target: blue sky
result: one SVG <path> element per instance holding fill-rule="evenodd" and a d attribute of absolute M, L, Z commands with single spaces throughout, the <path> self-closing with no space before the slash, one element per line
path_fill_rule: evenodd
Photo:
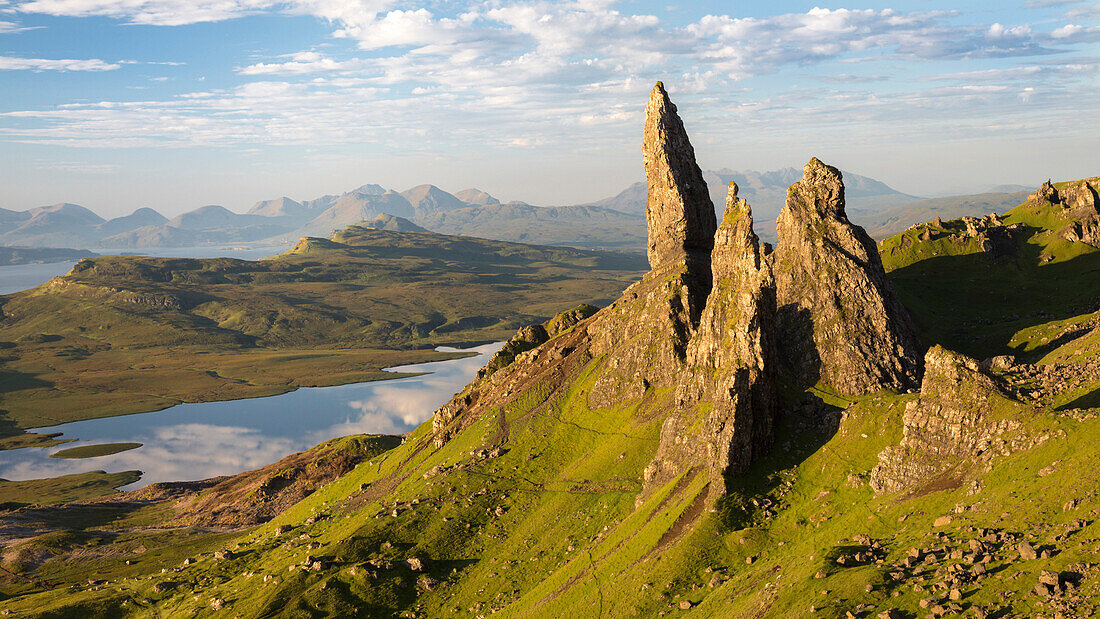
<path fill-rule="evenodd" d="M 500 197 L 540 204 L 578 203 L 610 195 L 641 177 L 640 137 L 646 96 L 654 81 L 662 79 L 679 106 L 703 167 L 766 170 L 803 163 L 812 155 L 920 196 L 979 190 L 989 185 L 1100 175 L 1100 6 L 1096 2 L 1039 0 L 1000 3 L 909 1 L 877 5 L 800 2 L 486 1 L 398 2 L 380 0 L 0 0 L 0 207 L 20 209 L 69 200 L 113 216 L 147 205 L 170 215 L 212 202 L 242 211 L 258 200 L 286 195 L 303 200 L 373 182 L 400 190 L 429 181 L 453 192 L 473 185 Z"/>

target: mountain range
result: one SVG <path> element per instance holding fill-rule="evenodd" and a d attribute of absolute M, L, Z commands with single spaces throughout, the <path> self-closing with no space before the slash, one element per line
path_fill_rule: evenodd
<path fill-rule="evenodd" d="M 645 247 L 646 184 L 640 181 L 611 197 L 580 205 L 541 207 L 517 201 L 504 203 L 484 191 L 472 187 L 452 194 L 428 183 L 399 192 L 373 183 L 346 192 L 300 201 L 285 197 L 259 201 L 242 215 L 219 205 L 207 205 L 169 219 L 152 208 L 141 208 L 128 215 L 108 220 L 80 205 L 65 203 L 19 211 L 0 209 L 0 245 L 26 247 L 132 248 L 175 247 L 232 243 L 288 244 L 303 236 L 327 237 L 335 231 L 384 214 L 402 218 L 431 231 L 508 241 L 637 252 Z M 992 188 L 990 193 L 925 199 L 900 192 L 879 180 L 844 171 L 849 212 L 854 221 L 866 227 L 878 239 L 934 216 L 984 215 L 991 209 L 1001 212 L 1021 202 L 1017 187 Z M 721 218 L 727 186 L 734 181 L 756 212 L 762 239 L 774 240 L 775 219 L 786 198 L 786 188 L 802 175 L 794 167 L 766 172 L 715 169 L 703 173 L 716 214 Z"/>

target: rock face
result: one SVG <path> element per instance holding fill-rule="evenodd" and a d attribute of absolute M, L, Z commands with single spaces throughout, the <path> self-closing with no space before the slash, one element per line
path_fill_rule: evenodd
<path fill-rule="evenodd" d="M 652 90 L 646 110 L 646 119 L 643 136 L 643 158 L 648 189 L 646 215 L 649 234 L 647 252 L 651 268 L 656 271 L 667 267 L 678 268 L 686 262 L 705 271 L 713 245 L 717 223 L 708 190 L 682 122 L 662 83 L 658 82 Z M 705 264 L 695 265 L 697 261 Z"/>
<path fill-rule="evenodd" d="M 870 486 L 877 493 L 916 489 L 946 476 L 956 477 L 965 474 L 960 465 L 971 463 L 989 451 L 999 436 L 1019 426 L 1012 413 L 1017 413 L 1027 408 L 1002 394 L 994 379 L 982 371 L 977 361 L 935 345 L 925 356 L 925 371 L 919 398 L 908 403 L 903 418 L 903 436 L 899 445 L 887 448 L 879 454 L 879 464 L 871 471 Z"/>
<path fill-rule="evenodd" d="M 753 229 L 751 211 L 732 184 L 722 229 L 717 230 L 713 208 L 684 127 L 661 83 L 656 85 L 648 102 L 643 151 L 649 189 L 647 215 L 651 271 L 625 291 L 620 299 L 591 316 L 586 312 L 560 315 L 542 327 L 523 330 L 510 345 L 516 353 L 494 360 L 494 366 L 437 412 L 433 419 L 434 443 L 439 446 L 477 419 L 521 398 L 538 406 L 571 389 L 582 372 L 591 376 L 590 387 L 579 392 L 590 409 L 636 407 L 643 418 L 663 419 L 657 453 L 645 471 L 642 496 L 691 468 L 709 472 L 712 495 L 725 490 L 724 475 L 741 473 L 771 445 L 776 407 L 775 285 Z"/>
<path fill-rule="evenodd" d="M 713 207 L 692 147 L 682 123 L 662 84 L 658 82 L 651 92 L 647 106 L 643 145 L 643 158 L 648 187 L 647 210 L 648 254 L 651 270 L 641 281 L 629 287 L 621 298 L 602 312 L 601 327 L 593 331 L 592 355 L 607 357 L 607 366 L 589 394 L 589 404 L 597 409 L 628 399 L 639 398 L 650 386 L 673 385 L 683 366 L 689 343 L 694 334 L 711 288 L 711 260 L 716 224 Z"/>
<path fill-rule="evenodd" d="M 786 371 L 802 385 L 813 385 L 820 380 L 846 395 L 866 394 L 884 389 L 905 390 L 916 386 L 921 374 L 919 350 L 912 322 L 887 279 L 875 243 L 862 228 L 851 223 L 846 216 L 843 181 L 839 171 L 814 158 L 804 167 L 803 178 L 789 188 L 787 202 L 777 221 L 778 242 L 773 260 L 778 299 L 778 332 L 781 360 Z"/>
<path fill-rule="evenodd" d="M 710 471 L 713 490 L 724 491 L 723 476 L 741 474 L 771 446 L 777 409 L 776 376 L 777 356 L 775 334 L 776 293 L 771 270 L 763 257 L 748 204 L 737 196 L 737 184 L 730 183 L 723 223 L 717 233 L 711 259 L 713 284 L 697 330 L 687 349 L 686 367 L 680 372 L 676 395 L 677 409 L 664 421 L 657 455 L 644 472 L 646 489 L 661 486 L 683 470 L 686 462 L 705 465 Z"/>

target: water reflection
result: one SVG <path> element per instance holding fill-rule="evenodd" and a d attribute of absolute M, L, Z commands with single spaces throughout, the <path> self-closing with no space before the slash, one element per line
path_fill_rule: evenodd
<path fill-rule="evenodd" d="M 502 342 L 467 349 L 479 355 L 461 359 L 390 368 L 390 371 L 431 372 L 425 375 L 394 380 L 319 388 L 304 388 L 284 395 L 244 400 L 179 405 L 164 411 L 78 422 L 34 430 L 39 433 L 58 432 L 81 441 L 53 448 L 29 448 L 0 452 L 0 478 L 12 480 L 32 479 L 98 470 L 112 472 L 137 469 L 144 472 L 141 480 L 124 488 L 135 489 L 159 481 L 192 480 L 232 474 L 270 464 L 287 455 L 335 437 L 359 433 L 405 433 L 428 419 L 435 410 L 468 383 Z M 51 453 L 74 446 L 117 442 L 141 442 L 143 447 L 108 456 L 79 460 L 49 459 Z"/>

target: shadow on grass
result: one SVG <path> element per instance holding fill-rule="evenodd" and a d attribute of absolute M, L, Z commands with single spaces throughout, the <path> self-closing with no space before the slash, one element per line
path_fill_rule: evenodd
<path fill-rule="evenodd" d="M 1047 264 L 1041 264 L 1042 247 L 1020 241 L 1011 255 L 993 259 L 986 253 L 932 257 L 895 270 L 888 274 L 903 302 L 913 315 L 926 345 L 940 344 L 978 358 L 1013 352 L 1008 345 L 1013 335 L 1023 329 L 1096 311 L 1100 306 L 1095 290 L 1095 283 L 1100 275 L 1100 252 L 1082 254 L 1068 260 Z M 1026 353 L 1028 357 L 1040 357 L 1064 342 L 1058 339 Z M 1032 235 L 1040 231 L 1036 228 L 1031 228 Z"/>
<path fill-rule="evenodd" d="M 784 482 L 780 472 L 799 465 L 830 441 L 839 429 L 842 409 L 828 404 L 812 393 L 805 393 L 802 401 L 785 405 L 781 417 L 776 426 L 776 443 L 787 442 L 791 449 L 780 449 L 777 445 L 773 446 L 767 456 L 753 464 L 748 473 L 742 476 L 730 476 L 726 478 L 726 494 L 719 499 L 716 507 L 724 526 L 731 530 L 747 528 L 761 523 L 769 511 L 777 511 L 781 506 L 768 497 Z M 796 422 L 807 423 L 809 428 L 799 431 L 795 426 Z"/>
<path fill-rule="evenodd" d="M 1081 409 L 1100 408 L 1100 387 L 1061 406 L 1057 410 Z"/>
<path fill-rule="evenodd" d="M 0 370 L 0 393 L 9 393 L 24 390 L 38 388 L 50 388 L 55 385 L 51 382 L 40 379 L 31 374 L 26 373 L 13 370 Z"/>

